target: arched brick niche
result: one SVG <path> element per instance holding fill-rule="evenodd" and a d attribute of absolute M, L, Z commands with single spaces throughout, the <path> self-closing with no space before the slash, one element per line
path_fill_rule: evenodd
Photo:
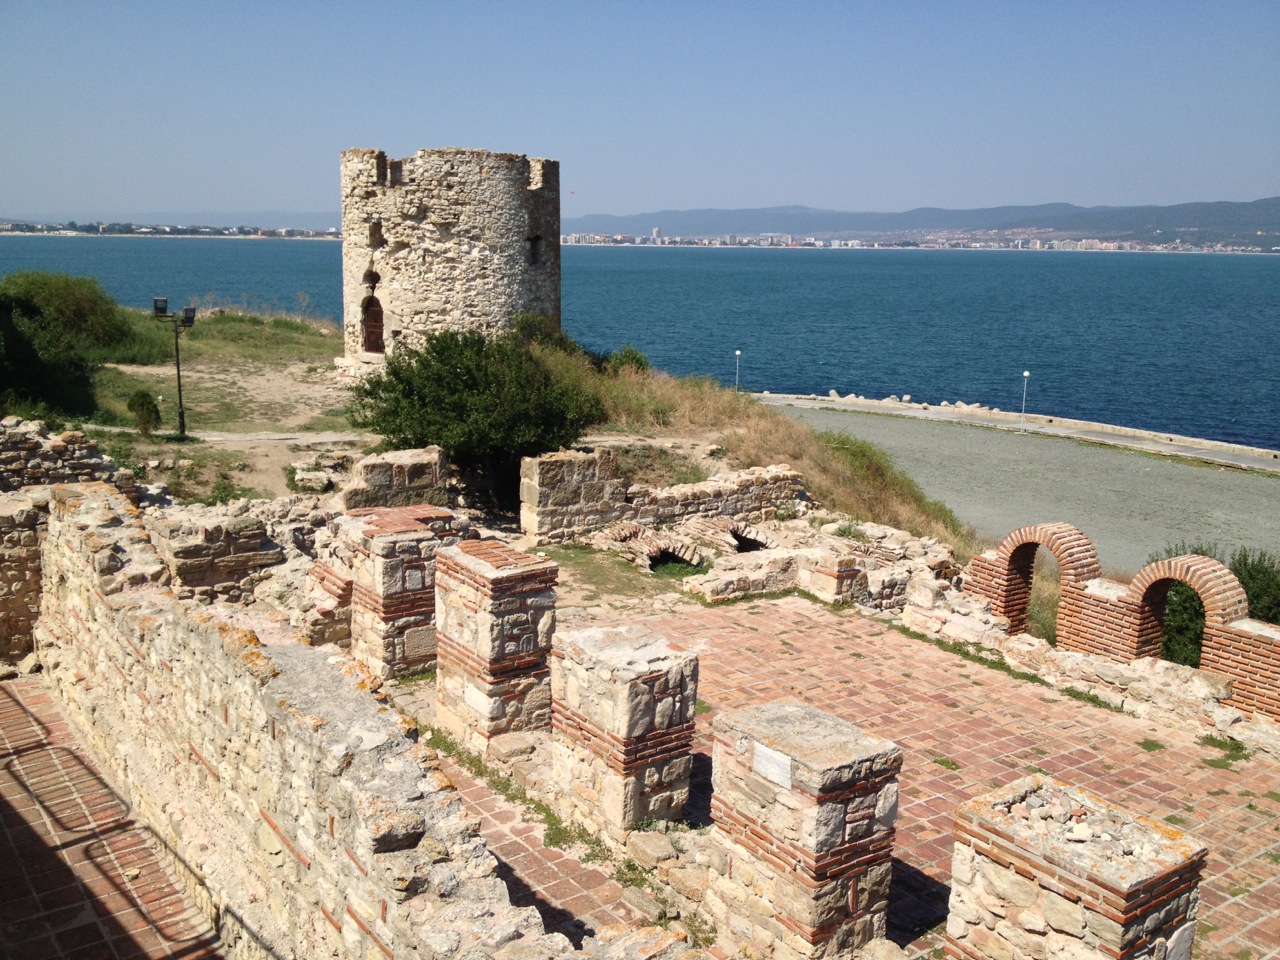
<path fill-rule="evenodd" d="M 1059 565 L 1061 586 L 1064 591 L 1100 575 L 1101 567 L 1095 547 L 1085 534 L 1065 521 L 1024 526 L 1005 537 L 997 549 L 975 558 L 970 567 L 966 588 L 990 598 L 993 612 L 1010 620 L 1010 634 L 1026 632 L 1036 548 L 1043 546 L 1053 555 Z"/>
<path fill-rule="evenodd" d="M 1171 582 L 1181 581 L 1196 591 L 1204 604 L 1206 621 L 1200 669 L 1223 675 L 1232 681 L 1232 695 L 1227 703 L 1249 713 L 1260 712 L 1280 719 L 1280 627 L 1249 618 L 1247 597 L 1238 580 L 1224 564 L 1207 556 L 1187 555 L 1151 562 L 1127 586 L 1101 577 L 1096 549 L 1084 534 L 1064 522 L 1027 526 L 1011 533 L 998 548 L 973 559 L 966 578 L 966 589 L 990 599 L 993 612 L 1010 620 L 1010 634 L 1025 632 L 1035 550 L 1044 545 L 1058 560 L 1061 569 L 1057 632 L 1058 649 L 1094 654 L 1122 662 L 1161 655 L 1165 603 Z"/>

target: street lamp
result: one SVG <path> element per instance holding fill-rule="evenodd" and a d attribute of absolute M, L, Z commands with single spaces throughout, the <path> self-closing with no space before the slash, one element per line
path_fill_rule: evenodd
<path fill-rule="evenodd" d="M 178 405 L 178 436 L 185 438 L 186 434 L 181 375 L 179 336 L 182 330 L 193 328 L 197 312 L 195 307 L 184 307 L 180 315 L 168 313 L 168 298 L 153 298 L 153 309 L 156 320 L 172 322 L 175 345 L 175 361 L 177 377 Z"/>
<path fill-rule="evenodd" d="M 735 390 L 739 389 L 740 377 L 740 360 L 742 351 L 739 349 L 735 349 Z"/>
<path fill-rule="evenodd" d="M 1023 370 L 1023 391 L 1021 417 L 1021 432 L 1025 434 L 1026 430 L 1025 412 L 1027 389 L 1030 374 L 1029 371 Z"/>

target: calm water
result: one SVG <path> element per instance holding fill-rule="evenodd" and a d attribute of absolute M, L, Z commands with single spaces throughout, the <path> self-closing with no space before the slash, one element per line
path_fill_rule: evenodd
<path fill-rule="evenodd" d="M 596 350 L 633 342 L 662 369 L 734 381 L 734 350 L 741 350 L 740 382 L 745 389 L 824 394 L 830 389 L 874 397 L 908 393 L 920 401 L 965 400 L 1016 410 L 1021 402 L 1024 369 L 1030 370 L 1027 410 L 1280 448 L 1280 257 L 922 251 L 742 250 L 733 249 L 568 247 L 563 250 L 563 323 L 565 331 Z M 0 237 L 0 275 L 22 267 L 95 275 L 119 302 L 149 309 L 151 296 L 167 295 L 174 306 L 208 299 L 337 319 L 340 313 L 340 244 L 278 240 Z"/>

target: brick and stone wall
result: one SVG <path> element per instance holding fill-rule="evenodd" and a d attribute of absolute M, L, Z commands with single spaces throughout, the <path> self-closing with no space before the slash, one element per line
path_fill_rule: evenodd
<path fill-rule="evenodd" d="M 688 799 L 697 698 L 698 662 L 695 653 L 674 650 L 663 637 L 639 626 L 574 630 L 555 637 L 551 666 L 552 717 L 555 734 L 553 783 L 570 785 L 563 798 L 573 819 L 599 828 L 614 841 L 623 841 L 629 831 L 645 821 L 680 820 Z"/>
<path fill-rule="evenodd" d="M 11 416 L 0 419 L 0 492 L 17 490 L 29 486 L 81 482 L 97 480 L 111 482 L 136 504 L 137 500 L 136 478 L 131 471 L 121 469 L 99 452 L 97 444 L 78 431 L 69 431 L 49 436 L 44 422 Z"/>
<path fill-rule="evenodd" d="M 430 504 L 448 507 L 452 501 L 449 485 L 449 464 L 442 450 L 437 445 L 420 449 L 398 450 L 369 455 L 354 464 L 352 471 L 352 482 L 338 494 L 343 508 L 348 511 L 362 508 Z"/>
<path fill-rule="evenodd" d="M 1091 960 L 1189 960 L 1195 933 L 1199 882 L 1207 851 L 1199 842 L 1164 824 L 1122 811 L 1090 793 L 1038 775 L 1029 777 L 962 804 L 957 811 L 950 906 L 946 930 L 946 956 L 955 960 L 987 960 L 998 957 L 1042 957 Z"/>
<path fill-rule="evenodd" d="M 347 364 L 377 361 L 398 342 L 418 344 L 425 334 L 445 330 L 475 330 L 489 335 L 512 330 L 512 317 L 520 312 L 560 318 L 560 191 L 558 162 L 505 153 L 450 148 L 420 151 L 404 159 L 389 159 L 384 152 L 370 149 L 345 150 L 341 158 L 343 250 L 343 321 Z M 369 343 L 363 323 L 371 273 L 379 277 L 374 293 L 383 316 Z"/>
<path fill-rule="evenodd" d="M 47 504 L 43 497 L 11 493 L 0 495 L 0 664 L 15 665 L 33 650 L 32 630 L 39 612 L 41 589 L 41 541 L 44 532 Z"/>
<path fill-rule="evenodd" d="M 316 558 L 309 571 L 307 589 L 313 603 L 304 626 L 314 642 L 334 642 L 349 645 L 352 655 L 381 677 L 409 675 L 429 667 L 436 660 L 435 593 L 436 552 L 475 534 L 468 519 L 439 506 L 364 507 L 333 518 L 316 536 Z"/>
<path fill-rule="evenodd" d="M 262 579 L 265 569 L 281 563 L 285 560 L 283 549 L 268 536 L 265 522 L 251 515 L 229 516 L 216 508 L 193 508 L 169 511 L 151 521 L 149 529 L 160 555 L 169 567 L 179 596 L 208 602 L 217 597 L 235 602 L 252 593 L 253 586 Z"/>
<path fill-rule="evenodd" d="M 497 540 L 470 540 L 438 551 L 436 565 L 437 723 L 468 747 L 484 752 L 490 738 L 506 733 L 545 728 L 551 723 L 551 682 L 547 659 L 555 626 L 555 588 L 559 567 L 552 561 L 520 552 Z"/>
<path fill-rule="evenodd" d="M 1017 635 L 1026 630 L 1035 552 L 1042 545 L 1059 561 L 1060 595 L 1057 620 L 1058 648 L 1123 662 L 1161 655 L 1164 604 L 1170 584 L 1179 580 L 1198 592 L 1206 610 L 1200 669 L 1230 679 L 1231 689 L 1223 704 L 1244 712 L 1280 718 L 1280 628 L 1248 617 L 1248 600 L 1236 577 L 1219 560 L 1191 554 L 1151 563 L 1127 585 L 1101 577 L 1097 552 L 1084 534 L 1064 522 L 1027 526 L 1011 533 L 998 548 L 974 558 L 964 581 L 966 589 L 989 600 L 991 613 L 1008 621 L 1008 633 Z"/>
<path fill-rule="evenodd" d="M 884 937 L 902 751 L 896 744 L 867 734 L 853 725 L 791 698 L 720 714 L 714 721 L 712 813 L 716 832 L 725 842 L 729 855 L 713 873 L 703 906 L 737 949 L 781 958 L 846 956 L 876 937 Z"/>
<path fill-rule="evenodd" d="M 562 935 L 546 935 L 536 909 L 513 907 L 495 864 L 432 751 L 415 742 L 416 731 L 370 692 L 379 685 L 359 663 L 304 643 L 282 618 L 220 603 L 202 606 L 178 599 L 166 585 L 169 574 L 136 512 L 113 489 L 101 484 L 55 487 L 45 546 L 43 608 L 36 630 L 38 649 L 63 709 L 111 782 L 154 834 L 197 900 L 219 929 L 223 954 L 231 958 L 328 957 L 546 958 L 592 957 L 615 960 L 643 955 L 659 960 L 701 957 L 672 935 L 652 929 L 606 929 L 579 954 Z"/>
<path fill-rule="evenodd" d="M 603 448 L 593 452 L 563 451 L 521 461 L 521 524 L 524 532 L 540 542 L 560 542 L 584 539 L 611 524 L 630 521 L 647 526 L 668 525 L 693 516 L 732 516 L 753 524 L 772 518 L 780 507 L 793 504 L 803 493 L 802 475 L 782 465 L 750 469 L 696 483 L 659 488 L 627 483 L 618 477 L 617 452 Z"/>

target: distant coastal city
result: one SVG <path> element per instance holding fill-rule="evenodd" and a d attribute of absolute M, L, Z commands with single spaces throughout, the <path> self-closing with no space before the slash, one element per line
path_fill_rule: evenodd
<path fill-rule="evenodd" d="M 1056 231 L 1030 229 L 1006 232 L 996 231 L 949 231 L 910 237 L 889 237 L 877 239 L 849 239 L 769 233 L 752 236 L 727 235 L 715 237 L 663 236 L 656 227 L 648 237 L 619 234 L 569 233 L 560 238 L 565 245 L 739 247 L 870 249 L 929 249 L 1102 251 L 1229 253 L 1278 253 L 1280 249 L 1222 241 L 1211 244 L 1193 243 L 1177 238 L 1163 243 L 1051 236 Z"/>
<path fill-rule="evenodd" d="M 773 232 L 748 235 L 730 233 L 718 236 L 666 236 L 656 227 L 647 235 L 574 232 L 561 235 L 561 244 L 570 245 L 772 248 L 1086 251 L 1175 252 L 1186 253 L 1280 253 L 1280 248 L 1229 240 L 1206 243 L 1176 237 L 1163 242 L 1061 236 L 1061 230 L 1026 228 L 1011 230 L 952 230 L 853 238 L 812 236 Z M 342 240 L 341 230 L 332 227 L 325 230 L 286 227 L 137 224 L 126 222 L 58 223 L 0 222 L 0 234 L 73 236 L 208 237 Z"/>

